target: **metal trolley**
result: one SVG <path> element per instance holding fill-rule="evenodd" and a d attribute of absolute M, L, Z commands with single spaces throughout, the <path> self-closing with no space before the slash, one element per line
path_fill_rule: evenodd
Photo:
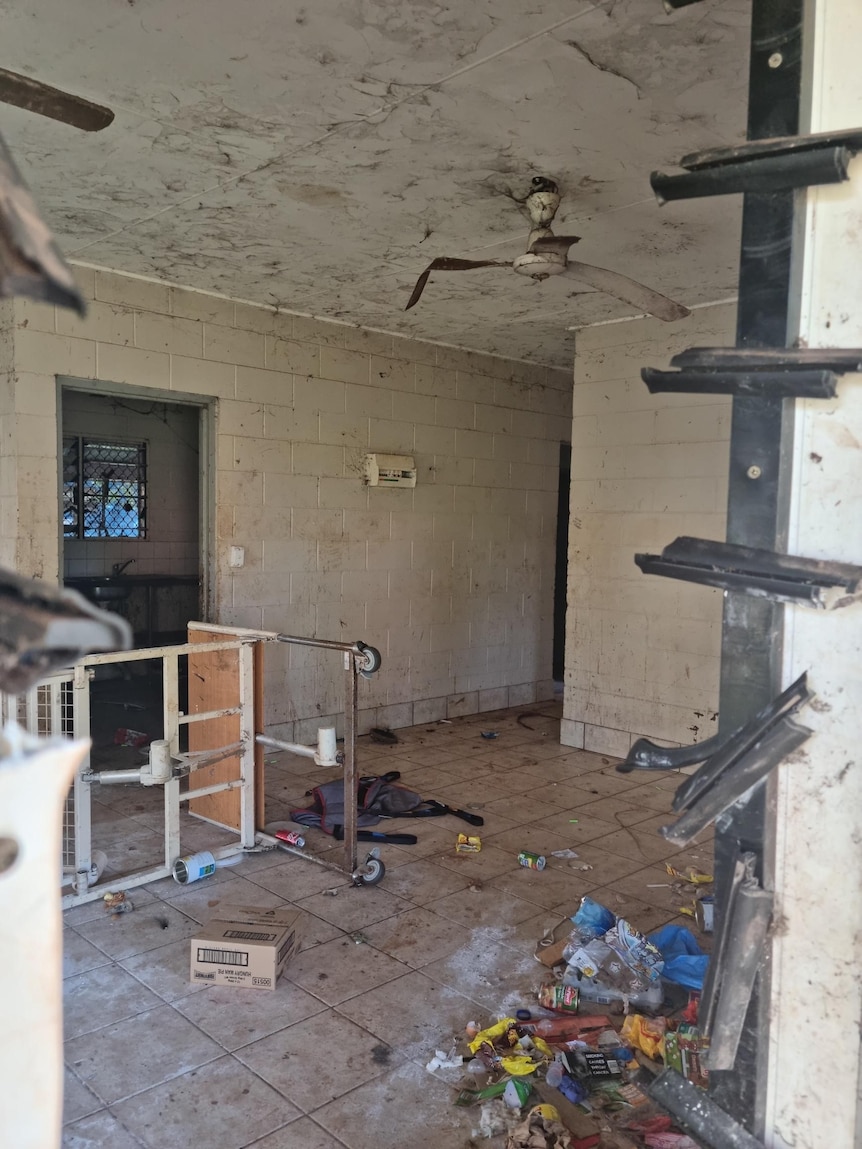
<path fill-rule="evenodd" d="M 266 835 L 259 836 L 268 839 L 284 851 L 346 875 L 355 886 L 374 885 L 381 881 L 385 873 L 385 867 L 377 848 L 372 848 L 360 865 L 357 859 L 357 809 L 359 778 L 356 757 L 356 737 L 359 676 L 370 678 L 381 666 L 381 655 L 377 649 L 360 641 L 349 643 L 296 636 L 279 633 L 275 637 L 278 642 L 300 646 L 339 651 L 343 653 L 345 675 L 344 732 L 344 751 L 336 757 L 343 765 L 345 825 L 343 862 L 339 865 Z M 293 752 L 302 751 L 297 745 L 258 734 L 255 740 L 265 747 Z"/>

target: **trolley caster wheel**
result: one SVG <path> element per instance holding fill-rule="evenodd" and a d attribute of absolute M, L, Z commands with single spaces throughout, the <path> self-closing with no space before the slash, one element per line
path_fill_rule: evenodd
<path fill-rule="evenodd" d="M 359 875 L 361 884 L 367 886 L 372 886 L 378 884 L 383 878 L 385 874 L 385 864 L 378 858 L 369 857 L 362 868 Z"/>
<path fill-rule="evenodd" d="M 382 659 L 379 650 L 361 642 L 357 642 L 357 647 L 361 653 L 356 658 L 356 665 L 359 672 L 362 677 L 369 678 L 381 667 Z"/>

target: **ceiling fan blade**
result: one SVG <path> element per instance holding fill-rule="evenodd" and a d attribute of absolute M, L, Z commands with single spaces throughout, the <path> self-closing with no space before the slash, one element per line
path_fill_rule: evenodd
<path fill-rule="evenodd" d="M 50 231 L 39 214 L 37 207 L 4 142 L 0 137 L 0 297 L 23 296 L 71 308 L 84 315 L 85 304 L 70 270 L 62 256 Z"/>
<path fill-rule="evenodd" d="M 75 95 L 70 94 L 24 75 L 0 68 L 0 102 L 4 102 L 78 128 L 85 131 L 99 131 L 109 126 L 114 119 L 114 112 L 107 108 Z"/>
<path fill-rule="evenodd" d="M 409 310 L 417 303 L 422 294 L 432 272 L 440 270 L 452 271 L 461 270 L 468 270 L 490 266 L 511 267 L 511 261 L 482 260 L 478 261 L 446 257 L 440 257 L 432 261 L 418 279 L 405 309 Z"/>
<path fill-rule="evenodd" d="M 618 299 L 631 304 L 665 322 L 678 320 L 691 314 L 689 309 L 652 289 L 617 272 L 575 261 L 568 261 L 566 272 L 595 288 Z"/>
<path fill-rule="evenodd" d="M 565 257 L 570 247 L 574 244 L 579 242 L 581 237 L 572 235 L 566 236 L 550 235 L 536 239 L 528 248 L 529 253 L 536 253 L 550 251 Z"/>

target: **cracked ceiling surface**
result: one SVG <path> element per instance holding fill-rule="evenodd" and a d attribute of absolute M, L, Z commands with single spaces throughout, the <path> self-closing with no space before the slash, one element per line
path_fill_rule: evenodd
<path fill-rule="evenodd" d="M 741 205 L 738 196 L 657 206 L 647 181 L 652 168 L 669 168 L 686 152 L 743 139 L 750 0 L 707 0 L 667 16 L 660 0 L 465 0 L 450 5 L 427 0 L 245 0 L 0 0 L 3 34 L 0 64 L 114 108 L 116 120 L 102 133 L 91 134 L 0 104 L 0 128 L 69 257 L 318 316 L 558 366 L 571 363 L 572 327 L 626 316 L 632 309 L 565 276 L 538 283 L 498 268 L 434 276 L 417 308 L 405 314 L 403 307 L 418 274 L 434 256 L 510 259 L 524 250 L 528 224 L 512 197 L 525 195 L 534 173 L 556 178 L 565 196 L 554 227 L 583 237 L 573 257 L 622 271 L 690 305 L 726 297 L 735 291 Z"/>

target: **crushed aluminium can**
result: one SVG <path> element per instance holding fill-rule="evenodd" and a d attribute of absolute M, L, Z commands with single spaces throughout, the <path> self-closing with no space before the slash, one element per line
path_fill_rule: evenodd
<path fill-rule="evenodd" d="M 714 896 L 705 896 L 697 900 L 695 908 L 695 919 L 701 931 L 705 933 L 709 933 L 714 932 Z"/>
<path fill-rule="evenodd" d="M 527 851 L 521 851 L 518 856 L 519 864 L 524 867 L 542 871 L 546 865 L 546 858 L 539 854 Z"/>

